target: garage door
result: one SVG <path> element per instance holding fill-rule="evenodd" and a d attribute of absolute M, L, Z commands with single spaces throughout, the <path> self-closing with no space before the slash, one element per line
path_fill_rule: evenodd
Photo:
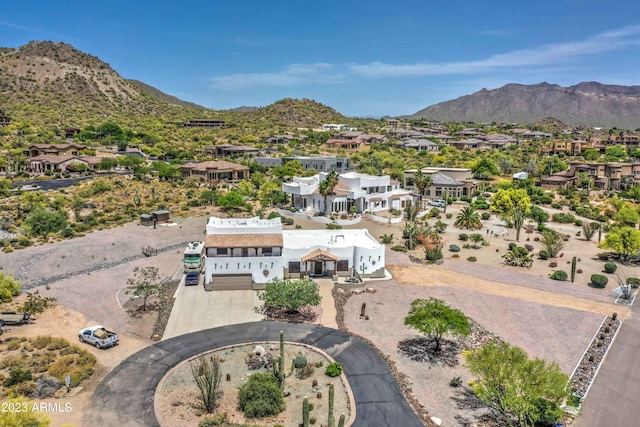
<path fill-rule="evenodd" d="M 252 283 L 253 283 L 251 274 L 243 274 L 241 275 L 226 275 L 214 276 L 212 279 L 213 290 L 252 290 Z"/>

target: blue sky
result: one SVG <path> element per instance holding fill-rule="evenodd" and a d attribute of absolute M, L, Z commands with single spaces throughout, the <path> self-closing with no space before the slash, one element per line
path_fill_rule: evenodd
<path fill-rule="evenodd" d="M 640 85 L 640 2 L 592 0 L 520 1 L 348 1 L 275 0 L 181 1 L 79 1 L 4 0 L 0 17 L 0 47 L 18 47 L 32 40 L 62 41 L 106 61 L 125 78 L 140 80 L 176 97 L 218 110 L 244 105 L 264 106 L 286 97 L 315 99 L 349 116 L 372 116 L 412 114 L 422 108 L 486 88 L 493 89 L 508 83 L 534 84 L 544 81 L 566 86 L 585 81 L 598 81 L 609 84 Z"/>

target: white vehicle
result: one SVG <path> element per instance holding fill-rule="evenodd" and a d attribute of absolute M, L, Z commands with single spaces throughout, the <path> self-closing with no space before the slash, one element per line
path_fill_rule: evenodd
<path fill-rule="evenodd" d="M 185 272 L 201 272 L 204 266 L 205 250 L 205 243 L 203 242 L 194 241 L 188 243 L 184 253 L 183 259 L 184 269 Z"/>
<path fill-rule="evenodd" d="M 99 349 L 117 345 L 119 341 L 119 338 L 117 334 L 105 328 L 104 326 L 100 325 L 86 328 L 79 331 L 79 341 L 89 343 Z"/>
<path fill-rule="evenodd" d="M 432 206 L 440 208 L 444 208 L 445 206 L 445 201 L 443 200 L 438 199 L 434 200 L 430 200 L 427 204 L 428 206 Z"/>

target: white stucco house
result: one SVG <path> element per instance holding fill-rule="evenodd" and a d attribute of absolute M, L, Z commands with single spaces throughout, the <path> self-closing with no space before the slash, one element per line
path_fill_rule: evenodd
<path fill-rule="evenodd" d="M 385 277 L 385 255 L 384 246 L 371 236 L 367 229 L 331 230 L 283 230 L 279 217 L 269 220 L 254 218 L 232 219 L 211 217 L 207 223 L 205 243 L 206 253 L 204 272 L 205 288 L 222 290 L 227 289 L 261 289 L 269 281 L 275 278 L 304 277 L 323 277 L 346 276 L 355 271 L 364 277 Z"/>
<path fill-rule="evenodd" d="M 321 173 L 310 177 L 294 177 L 292 182 L 282 183 L 282 191 L 290 197 L 293 207 L 301 211 L 346 213 L 350 211 L 351 206 L 355 206 L 358 213 L 367 212 L 377 212 L 395 209 L 401 210 L 413 199 L 412 192 L 400 188 L 400 184 L 396 181 L 391 180 L 390 176 L 376 176 L 354 172 L 349 172 L 338 175 L 338 182 L 331 195 L 327 196 L 327 203 L 330 209 L 325 209 L 325 199 L 319 192 L 320 183 L 326 179 L 327 173 Z"/>

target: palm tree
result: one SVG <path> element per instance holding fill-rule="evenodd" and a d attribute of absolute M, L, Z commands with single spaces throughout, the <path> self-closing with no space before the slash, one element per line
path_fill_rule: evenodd
<path fill-rule="evenodd" d="M 332 194 L 334 189 L 338 183 L 338 175 L 335 170 L 331 170 L 326 176 L 324 180 L 320 183 L 318 191 L 324 198 L 325 215 L 327 215 L 328 206 L 327 201 L 327 197 Z"/>
<path fill-rule="evenodd" d="M 459 228 L 470 230 L 477 230 L 482 228 L 482 223 L 479 214 L 475 211 L 473 207 L 468 206 L 463 208 L 456 218 L 454 225 Z"/>
<path fill-rule="evenodd" d="M 419 193 L 420 206 L 422 207 L 422 201 L 425 189 L 431 187 L 433 181 L 431 175 L 425 175 L 422 170 L 418 170 L 414 176 L 414 186 L 418 189 Z"/>

